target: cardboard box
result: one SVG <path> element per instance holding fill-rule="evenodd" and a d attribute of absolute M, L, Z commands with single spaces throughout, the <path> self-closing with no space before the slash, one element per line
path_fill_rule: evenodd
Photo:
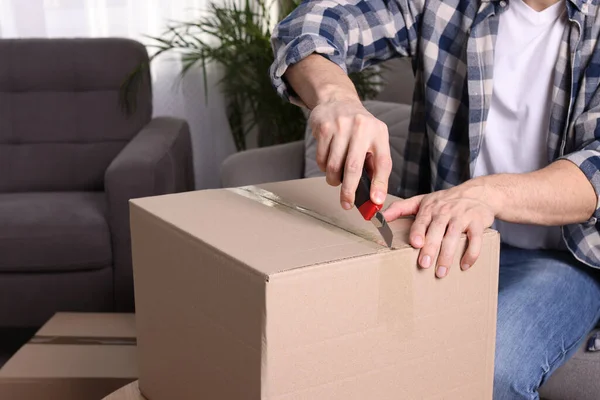
<path fill-rule="evenodd" d="M 344 211 L 339 204 L 339 188 L 329 187 L 322 178 L 317 178 L 233 189 L 210 190 L 140 199 L 131 202 L 131 213 L 141 393 L 151 400 L 375 400 L 438 399 L 483 400 L 492 398 L 492 392 L 499 253 L 499 235 L 493 231 L 486 231 L 480 260 L 467 272 L 460 271 L 457 259 L 447 279 L 435 279 L 433 269 L 421 270 L 416 267 L 417 252 L 406 243 L 411 220 L 403 219 L 390 224 L 395 234 L 394 249 L 388 249 L 371 223 L 363 220 L 356 210 Z"/>
<path fill-rule="evenodd" d="M 123 386 L 137 379 L 138 374 L 136 354 L 136 334 L 134 316 L 130 314 L 58 313 L 45 324 L 28 343 L 21 348 L 0 370 L 0 400 L 99 400 Z"/>

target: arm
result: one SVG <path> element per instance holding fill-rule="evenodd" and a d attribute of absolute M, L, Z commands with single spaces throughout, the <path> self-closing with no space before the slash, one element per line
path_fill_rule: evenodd
<path fill-rule="evenodd" d="M 560 226 L 586 223 L 590 220 L 600 218 L 600 89 L 597 89 L 589 101 L 588 110 L 578 116 L 569 131 L 568 137 L 572 138 L 572 147 L 567 149 L 567 154 L 545 168 L 528 174 L 498 175 L 482 178 L 486 185 L 490 187 L 494 197 L 498 199 L 498 204 L 491 203 L 497 211 L 497 218 L 509 222 L 542 225 Z"/>
<path fill-rule="evenodd" d="M 351 208 L 354 201 L 354 196 L 365 160 L 373 178 L 371 198 L 375 203 L 382 204 L 386 196 L 391 167 L 391 160 L 387 127 L 364 108 L 346 72 L 361 70 L 368 66 L 398 55 L 409 56 L 415 54 L 417 43 L 417 28 L 422 4 L 415 1 L 353 0 L 317 1 L 306 1 L 281 23 L 274 32 L 272 40 L 276 58 L 271 70 L 272 81 L 281 95 L 312 110 L 309 121 L 313 134 L 317 140 L 317 164 L 326 174 L 327 182 L 332 185 L 342 185 L 340 202 L 345 209 Z M 344 183 L 340 182 L 342 169 L 344 173 Z"/>
<path fill-rule="evenodd" d="M 600 90 L 597 89 L 590 100 L 586 111 L 576 117 L 573 125 L 569 127 L 567 154 L 539 171 L 521 174 L 501 174 L 473 179 L 457 187 L 397 202 L 384 212 L 386 219 L 393 219 L 406 215 L 416 215 L 410 234 L 410 242 L 413 247 L 420 249 L 419 265 L 424 268 L 430 267 L 437 256 L 436 273 L 439 278 L 445 276 L 454 257 L 461 234 L 466 232 L 469 243 L 466 251 L 461 260 L 461 269 L 468 269 L 477 260 L 480 250 L 483 230 L 493 224 L 495 218 L 509 222 L 541 225 L 562 226 L 568 248 L 580 259 L 594 265 L 600 265 L 600 259 L 597 242 L 599 236 L 597 220 L 600 216 Z"/>
<path fill-rule="evenodd" d="M 597 209 L 598 198 L 589 180 L 575 164 L 566 160 L 559 160 L 545 168 L 531 173 L 521 174 L 502 174 L 479 178 L 484 187 L 488 188 L 489 203 L 495 211 L 497 218 L 504 221 L 515 223 L 554 226 L 559 226 L 587 222 Z"/>
<path fill-rule="evenodd" d="M 315 53 L 320 55 L 339 67 L 344 73 L 358 71 L 395 56 L 413 56 L 416 52 L 418 36 L 417 29 L 425 0 L 313 0 L 303 2 L 275 28 L 271 39 L 275 55 L 275 60 L 270 70 L 272 81 L 278 92 L 283 96 L 288 98 L 294 94 L 292 89 L 298 90 L 298 85 L 293 85 L 293 89 L 288 87 L 283 77 L 288 68 Z M 309 85 L 314 85 L 314 80 Z"/>
<path fill-rule="evenodd" d="M 461 268 L 465 270 L 471 267 L 477 259 L 481 249 L 483 231 L 493 224 L 495 217 L 509 222 L 545 225 L 562 225 L 586 222 L 597 208 L 598 197 L 585 174 L 572 161 L 560 160 L 537 172 L 521 174 L 501 174 L 473 179 L 456 187 L 422 196 L 418 196 L 392 204 L 384 213 L 386 219 L 391 220 L 404 216 L 415 215 L 409 238 L 411 245 L 421 250 L 419 256 L 419 265 L 423 268 L 430 268 L 437 256 L 436 275 L 441 278 L 445 277 L 454 258 L 462 233 L 466 233 L 469 243 L 461 261 Z"/>
<path fill-rule="evenodd" d="M 352 82 L 344 70 L 337 65 L 320 56 L 315 54 L 311 54 L 306 58 L 295 64 L 289 67 L 284 76 L 300 99 L 302 103 L 312 110 L 321 103 L 327 102 L 344 101 L 350 101 L 361 102 L 358 94 Z"/>

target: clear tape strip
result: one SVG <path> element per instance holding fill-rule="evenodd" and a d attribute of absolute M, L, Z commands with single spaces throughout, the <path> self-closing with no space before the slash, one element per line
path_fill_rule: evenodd
<path fill-rule="evenodd" d="M 283 206 L 297 212 L 311 217 L 339 229 L 356 236 L 364 240 L 375 243 L 383 247 L 387 248 L 385 241 L 378 235 L 365 231 L 359 231 L 340 226 L 338 222 L 313 210 L 308 209 L 299 205 L 286 200 L 274 193 L 253 185 L 234 188 L 229 188 L 228 190 L 240 195 L 258 202 L 266 206 L 272 207 L 277 206 Z"/>

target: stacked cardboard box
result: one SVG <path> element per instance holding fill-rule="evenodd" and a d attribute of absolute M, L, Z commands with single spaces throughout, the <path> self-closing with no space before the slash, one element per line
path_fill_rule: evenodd
<path fill-rule="evenodd" d="M 58 313 L 45 324 L 28 343 L 21 348 L 0 370 L 0 400 L 99 400 L 121 387 L 137 379 L 138 373 L 136 357 L 136 339 L 135 320 L 133 314 L 75 313 Z"/>

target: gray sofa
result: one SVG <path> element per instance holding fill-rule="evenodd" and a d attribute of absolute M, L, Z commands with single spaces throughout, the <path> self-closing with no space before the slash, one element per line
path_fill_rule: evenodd
<path fill-rule="evenodd" d="M 322 175 L 315 162 L 315 142 L 308 128 L 304 140 L 287 144 L 245 151 L 232 155 L 224 161 L 221 171 L 221 179 L 223 187 L 231 187 L 304 178 Z M 364 102 L 368 110 L 388 125 L 393 160 L 401 156 L 408 129 L 412 80 L 407 62 L 394 60 L 389 67 L 384 76 L 388 83 L 385 90 L 376 101 Z M 554 373 L 550 379 L 543 385 L 541 392 L 542 398 L 549 400 L 600 400 L 600 353 L 588 353 L 582 346 L 574 357 L 565 365 Z M 392 190 L 399 182 L 398 171 L 393 171 L 388 185 Z"/>
<path fill-rule="evenodd" d="M 122 112 L 119 103 L 119 89 L 126 76 L 140 63 L 149 60 L 145 48 L 139 43 L 123 39 L 0 39 L 0 327 L 36 327 L 57 311 L 130 311 L 134 309 L 129 227 L 128 199 L 189 190 L 194 187 L 189 128 L 185 121 L 173 118 L 152 118 L 152 96 L 149 76 L 145 76 L 137 96 L 137 110 L 129 116 Z"/>

